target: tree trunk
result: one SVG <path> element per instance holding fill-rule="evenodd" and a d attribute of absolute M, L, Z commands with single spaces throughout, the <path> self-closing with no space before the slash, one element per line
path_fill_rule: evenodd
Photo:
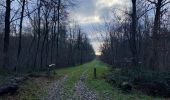
<path fill-rule="evenodd" d="M 56 60 L 56 64 L 58 64 L 59 50 L 59 40 L 60 28 L 59 30 L 60 26 L 60 8 L 61 0 L 58 0 L 58 9 L 57 7 L 58 17 L 57 15 L 58 19 L 57 22 L 58 20 L 58 24 L 57 31 L 58 29 L 57 36 L 57 40 L 56 41 L 57 45 L 55 46 L 57 46 L 57 50 L 56 53 L 57 51 L 56 58 L 57 56 Z"/>
<path fill-rule="evenodd" d="M 42 45 L 41 50 L 41 55 L 40 66 L 43 67 L 43 58 L 44 46 L 47 46 L 45 45 L 46 39 L 48 43 L 48 14 L 46 12 L 45 17 L 45 23 L 44 27 L 45 31 L 44 30 L 45 34 Z M 46 56 L 47 56 L 47 55 L 46 54 Z M 46 62 L 45 61 L 45 63 L 46 63 Z"/>
<path fill-rule="evenodd" d="M 17 71 L 17 67 L 18 66 L 20 65 L 20 60 L 19 59 L 22 47 L 21 48 L 21 44 L 22 40 L 21 41 L 22 37 L 22 26 L 24 13 L 25 5 L 25 0 L 23 0 L 22 4 L 23 2 L 22 7 L 21 16 L 19 28 L 19 36 L 18 47 L 17 58 L 17 66 L 16 66 L 15 67 L 15 71 Z"/>
<path fill-rule="evenodd" d="M 25 5 L 25 0 L 23 0 L 22 8 L 21 15 L 20 24 L 19 28 L 20 26 L 19 33 L 19 42 L 18 47 L 17 60 L 19 59 L 20 54 L 22 47 L 21 49 L 21 44 L 22 40 L 21 42 L 22 36 L 22 26 L 24 13 Z"/>
<path fill-rule="evenodd" d="M 159 32 L 160 28 L 160 19 L 161 11 L 162 1 L 164 0 L 158 0 L 158 3 L 156 5 L 156 12 L 154 22 L 153 33 L 152 37 L 153 45 L 153 50 L 152 61 L 151 59 L 152 63 L 151 61 L 152 65 L 152 69 L 153 68 L 157 66 L 159 66 L 159 62 L 158 49 L 159 34 L 158 30 Z"/>
<path fill-rule="evenodd" d="M 135 67 L 136 66 L 137 68 L 138 64 L 138 55 L 137 48 L 136 44 L 137 46 L 136 39 L 137 29 L 136 31 L 137 27 L 137 21 L 136 6 L 136 0 L 132 0 L 132 8 L 133 12 L 132 15 L 132 19 L 131 34 L 131 50 L 133 58 L 132 60 Z"/>
<path fill-rule="evenodd" d="M 39 0 L 39 4 L 38 13 L 38 41 L 35 54 L 34 63 L 34 67 L 36 67 L 37 59 L 38 52 L 39 50 L 40 40 L 41 26 L 41 0 Z"/>
<path fill-rule="evenodd" d="M 9 62 L 9 57 L 8 53 L 9 47 L 9 43 L 10 29 L 10 12 L 11 6 L 10 8 L 11 4 L 11 1 L 10 0 L 6 0 L 6 7 L 5 22 L 5 29 L 4 42 L 3 54 L 4 53 L 3 61 L 4 59 L 3 63 L 3 67 L 6 68 L 8 66 Z"/>

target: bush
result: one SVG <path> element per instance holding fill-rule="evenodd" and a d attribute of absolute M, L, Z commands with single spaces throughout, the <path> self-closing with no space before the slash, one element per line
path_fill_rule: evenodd
<path fill-rule="evenodd" d="M 156 96 L 166 97 L 170 97 L 170 71 L 156 71 L 141 69 L 143 70 L 138 70 L 120 69 L 112 69 L 107 75 L 107 81 L 113 85 L 121 88 L 121 84 L 126 82 L 133 85 L 132 86 L 133 88 L 143 92 L 149 95 Z"/>

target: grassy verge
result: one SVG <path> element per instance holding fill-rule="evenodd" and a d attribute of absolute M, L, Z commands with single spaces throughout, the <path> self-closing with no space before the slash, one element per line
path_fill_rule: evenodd
<path fill-rule="evenodd" d="M 99 95 L 101 100 L 103 100 L 108 97 L 108 98 L 112 98 L 113 99 L 114 97 L 114 100 L 154 100 L 152 99 L 157 100 L 157 99 L 159 100 L 159 98 L 155 98 L 148 96 L 144 95 L 141 93 L 133 93 L 127 94 L 121 93 L 123 92 L 118 89 L 119 88 L 114 87 L 105 80 L 104 75 L 109 72 L 110 69 L 109 69 L 108 65 L 105 64 L 99 61 L 93 61 L 90 66 L 92 66 L 88 68 L 90 69 L 88 76 L 87 83 L 86 83 L 88 87 L 96 91 Z M 98 78 L 96 79 L 93 78 L 93 69 L 95 66 L 97 70 L 97 74 Z"/>
<path fill-rule="evenodd" d="M 68 75 L 68 78 L 65 84 L 66 90 L 67 91 L 66 94 L 68 94 L 72 95 L 73 91 L 72 91 L 75 84 L 79 79 L 83 72 L 86 71 L 87 78 L 86 83 L 88 87 L 89 88 L 97 93 L 100 99 L 103 100 L 107 97 L 111 98 L 115 100 L 154 100 L 163 100 L 163 99 L 151 97 L 138 92 L 126 94 L 122 93 L 118 88 L 114 87 L 105 80 L 105 74 L 109 72 L 110 71 L 110 67 L 109 69 L 108 65 L 96 60 L 93 61 L 89 63 L 74 67 L 67 68 L 56 70 L 57 76 L 61 76 Z M 94 68 L 98 69 L 97 70 L 97 79 L 94 79 L 93 72 Z M 68 96 L 64 97 L 67 98 L 68 98 Z"/>

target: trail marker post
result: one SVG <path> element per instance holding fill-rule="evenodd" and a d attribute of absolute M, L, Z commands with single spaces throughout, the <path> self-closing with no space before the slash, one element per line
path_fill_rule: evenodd
<path fill-rule="evenodd" d="M 96 68 L 94 68 L 94 76 L 95 80 L 97 77 L 96 72 Z"/>

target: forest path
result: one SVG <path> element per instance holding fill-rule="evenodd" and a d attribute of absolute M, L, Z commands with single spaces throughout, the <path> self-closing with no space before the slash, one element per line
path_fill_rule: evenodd
<path fill-rule="evenodd" d="M 44 92 L 48 94 L 44 97 L 40 99 L 44 100 L 62 100 L 62 98 L 64 91 L 63 92 L 64 88 L 64 83 L 66 80 L 68 76 L 66 74 L 64 77 L 60 78 L 60 79 L 55 81 L 51 83 L 48 87 L 44 88 Z"/>
<path fill-rule="evenodd" d="M 115 88 L 110 84 L 107 82 L 106 81 L 105 74 L 107 74 L 110 69 L 109 69 L 108 65 L 105 64 L 100 61 L 96 60 L 93 61 L 82 65 L 65 68 L 57 69 L 56 68 L 54 78 L 51 82 L 50 80 L 50 84 L 46 85 L 45 89 L 46 95 L 43 94 L 44 98 L 41 100 L 164 100 L 162 99 L 152 99 L 152 97 L 146 96 L 142 94 L 136 93 L 125 94 L 120 91 L 119 89 Z M 96 68 L 97 72 L 97 79 L 94 78 L 94 68 Z"/>
<path fill-rule="evenodd" d="M 55 81 L 50 84 L 49 85 L 48 87 L 44 88 L 45 93 L 47 93 L 47 95 L 41 99 L 44 100 L 66 100 L 64 99 L 69 100 L 98 100 L 97 97 L 97 93 L 96 93 L 88 88 L 85 82 L 87 77 L 87 71 L 89 70 L 87 70 L 83 72 L 81 76 L 80 76 L 78 81 L 73 84 L 76 85 L 71 88 L 68 88 L 66 84 L 67 84 L 67 80 L 69 76 L 67 75 L 66 75 Z M 67 91 L 72 91 L 72 93 L 67 93 Z"/>
<path fill-rule="evenodd" d="M 87 71 L 86 69 L 86 71 L 84 71 L 82 75 L 81 75 L 79 80 L 78 81 L 75 85 L 74 90 L 75 90 L 74 94 L 74 98 L 75 97 L 79 100 L 98 100 L 97 97 L 97 93 L 94 91 L 90 90 L 87 86 L 85 82 L 86 82 L 88 72 L 87 74 L 88 69 Z"/>
<path fill-rule="evenodd" d="M 44 100 L 101 100 L 101 98 L 103 98 L 102 100 L 112 100 L 110 99 L 106 99 L 110 97 L 108 94 L 108 91 L 104 89 L 106 85 L 103 86 L 103 82 L 105 82 L 103 78 L 104 73 L 105 73 L 110 69 L 106 66 L 103 66 L 103 63 L 100 62 L 95 60 L 95 61 L 78 66 L 74 67 L 65 68 L 56 70 L 56 77 L 61 76 L 60 78 L 54 81 L 50 84 L 49 85 L 47 89 L 46 87 L 46 94 L 47 94 Z M 97 70 L 97 79 L 94 79 L 93 73 L 94 69 L 95 67 Z"/>

